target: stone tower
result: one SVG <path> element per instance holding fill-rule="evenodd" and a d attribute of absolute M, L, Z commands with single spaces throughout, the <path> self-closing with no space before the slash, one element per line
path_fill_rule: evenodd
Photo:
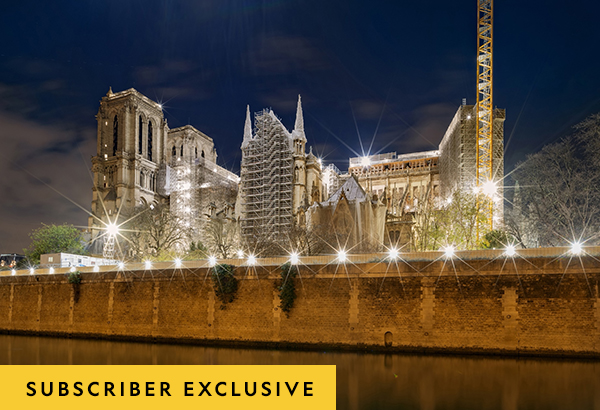
<path fill-rule="evenodd" d="M 111 89 L 101 100 L 97 118 L 97 154 L 92 159 L 92 168 L 94 179 L 92 206 L 92 214 L 97 217 L 90 217 L 89 224 L 91 229 L 106 226 L 95 218 L 98 218 L 106 223 L 116 221 L 118 214 L 121 221 L 136 205 L 158 203 L 161 199 L 158 190 L 158 177 L 160 165 L 164 157 L 164 142 L 168 128 L 162 112 L 162 106 L 133 89 L 115 93 Z"/>
<path fill-rule="evenodd" d="M 208 220 L 215 212 L 227 211 L 229 216 L 233 211 L 239 177 L 216 164 L 217 156 L 213 139 L 190 125 L 169 129 L 160 104 L 149 99 L 134 89 L 129 89 L 115 94 L 110 90 L 101 100 L 98 114 L 97 153 L 92 159 L 92 169 L 94 176 L 92 207 L 88 224 L 94 239 L 109 222 L 120 224 L 133 215 L 134 208 L 161 203 L 168 204 L 172 214 L 180 225 L 190 232 L 189 238 L 179 244 L 183 250 L 191 241 L 205 241 L 204 228 Z M 102 241 L 95 241 L 91 253 L 102 253 Z"/>

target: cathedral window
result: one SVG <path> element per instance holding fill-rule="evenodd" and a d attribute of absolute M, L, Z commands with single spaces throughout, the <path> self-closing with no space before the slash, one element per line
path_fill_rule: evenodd
<path fill-rule="evenodd" d="M 148 160 L 151 161 L 152 161 L 152 152 L 153 134 L 153 130 L 152 123 L 150 120 L 148 123 Z"/>
<path fill-rule="evenodd" d="M 118 119 L 116 114 L 113 121 L 113 151 L 112 156 L 116 156 L 117 151 L 118 147 Z"/>
<path fill-rule="evenodd" d="M 143 171 L 141 172 L 140 173 L 140 179 L 139 184 L 143 189 L 145 186 L 144 187 L 145 183 L 145 176 Z"/>
<path fill-rule="evenodd" d="M 139 116 L 138 129 L 139 127 L 138 134 L 138 154 L 141 155 L 142 155 L 143 151 L 143 134 L 142 127 L 143 125 L 142 118 L 143 117 Z"/>
<path fill-rule="evenodd" d="M 202 158 L 205 158 L 205 155 L 204 150 L 202 150 L 201 155 Z"/>
<path fill-rule="evenodd" d="M 184 150 L 183 144 L 180 149 L 180 156 L 183 157 L 183 148 Z"/>
<path fill-rule="evenodd" d="M 198 151 L 196 146 L 195 148 L 195 158 L 199 157 L 198 156 Z"/>
<path fill-rule="evenodd" d="M 174 145 L 172 148 L 172 157 L 176 157 L 176 148 Z"/>

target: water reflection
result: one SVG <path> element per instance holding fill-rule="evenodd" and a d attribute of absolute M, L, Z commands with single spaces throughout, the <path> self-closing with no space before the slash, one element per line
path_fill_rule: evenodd
<path fill-rule="evenodd" d="M 570 361 L 422 356 L 366 354 L 331 352 L 307 352 L 213 348 L 178 345 L 167 345 L 0 335 L 0 364 L 195 364 L 199 365 L 252 364 L 278 365 L 283 364 L 335 364 L 337 368 L 337 408 L 354 410 L 373 409 L 500 409 L 504 410 L 523 409 L 600 409 L 600 363 Z"/>

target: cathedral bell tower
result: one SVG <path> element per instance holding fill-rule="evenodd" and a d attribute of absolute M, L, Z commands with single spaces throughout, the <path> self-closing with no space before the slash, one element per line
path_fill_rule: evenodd
<path fill-rule="evenodd" d="M 129 216 L 136 206 L 155 203 L 161 200 L 157 191 L 159 166 L 164 155 L 164 138 L 168 129 L 164 119 L 161 105 L 145 97 L 134 89 L 129 89 L 115 94 L 110 88 L 108 92 L 101 100 L 97 118 L 97 154 L 92 159 L 92 169 L 94 177 L 92 212 L 88 224 L 94 236 L 109 222 L 119 223 Z"/>

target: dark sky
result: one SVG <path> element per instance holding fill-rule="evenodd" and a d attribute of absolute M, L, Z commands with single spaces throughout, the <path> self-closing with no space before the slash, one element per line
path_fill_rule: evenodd
<path fill-rule="evenodd" d="M 315 152 L 347 171 L 349 156 L 365 153 L 372 144 L 371 152 L 435 150 L 463 97 L 474 104 L 476 84 L 476 1 L 324 0 L 213 0 L 191 1 L 121 0 L 33 1 L 3 1 L 0 17 L 0 217 L 0 252 L 20 252 L 29 245 L 28 233 L 42 222 L 86 226 L 91 199 L 90 157 L 95 154 L 95 114 L 110 85 L 115 92 L 132 87 L 164 105 L 170 127 L 191 124 L 215 139 L 220 165 L 238 172 L 246 103 L 255 111 L 271 106 L 289 128 L 293 127 L 297 94 L 302 94 L 307 137 Z M 494 105 L 506 109 L 506 172 L 527 155 L 569 133 L 573 125 L 600 109 L 600 86 L 597 19 L 600 7 L 596 1 L 495 1 Z"/>

